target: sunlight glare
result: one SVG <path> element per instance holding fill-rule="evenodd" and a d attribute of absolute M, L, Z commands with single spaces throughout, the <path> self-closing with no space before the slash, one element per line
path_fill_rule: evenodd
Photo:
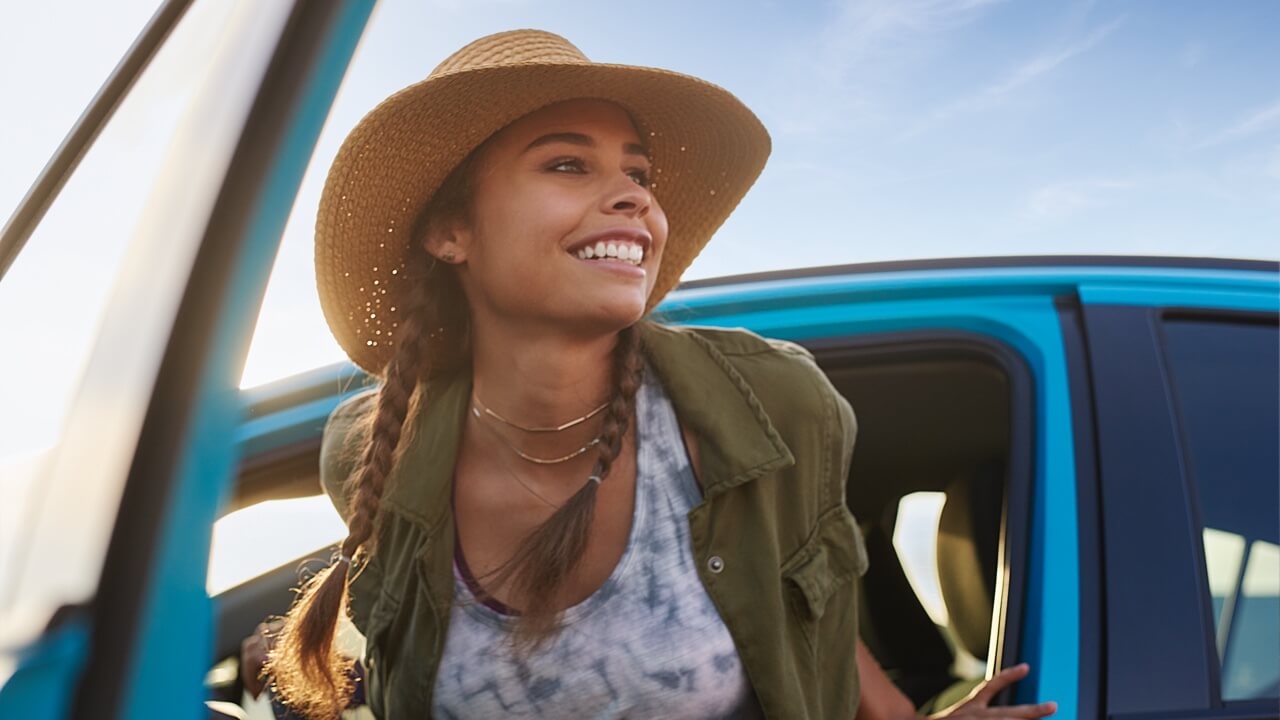
<path fill-rule="evenodd" d="M 312 497 L 267 501 L 229 514 L 215 523 L 207 584 L 208 594 L 213 596 L 309 553 L 320 551 L 342 539 L 346 533 L 346 527 L 326 496 L 318 495 Z"/>

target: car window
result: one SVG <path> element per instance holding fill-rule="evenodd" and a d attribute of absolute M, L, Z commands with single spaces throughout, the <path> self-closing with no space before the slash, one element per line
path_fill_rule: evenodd
<path fill-rule="evenodd" d="M 1280 434 L 1280 333 L 1275 322 L 1253 322 L 1204 319 L 1177 319 L 1164 322 L 1166 357 L 1202 525 L 1208 586 L 1214 615 L 1223 701 L 1280 697 L 1280 575 L 1280 451 L 1275 440 Z"/>
<path fill-rule="evenodd" d="M 217 521 L 214 526 L 206 591 L 212 596 L 245 582 L 281 565 L 340 541 L 346 534 L 346 527 L 327 496 L 318 495 L 311 497 L 266 501 L 228 514 Z"/>
<path fill-rule="evenodd" d="M 227 10 L 206 2 L 182 20 L 89 149 L 0 283 L 0 332 L 6 352 L 0 354 L 0 407 L 5 409 L 0 441 L 0 587 L 4 588 L 24 545 L 14 541 L 35 504 L 43 501 L 41 478 L 47 460 L 62 436 L 65 421 L 103 320 L 103 312 L 183 115 L 199 89 L 205 66 L 194 60 L 211 55 Z M 114 507 L 99 509 L 113 518 Z M 10 598 L 0 591 L 0 607 Z"/>

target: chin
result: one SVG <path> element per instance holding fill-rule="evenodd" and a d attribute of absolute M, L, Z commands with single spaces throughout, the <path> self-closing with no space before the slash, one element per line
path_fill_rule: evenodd
<path fill-rule="evenodd" d="M 591 312 L 577 314 L 574 324 L 579 324 L 595 333 L 610 333 L 631 326 L 644 317 L 647 299 L 638 295 L 634 297 L 616 297 L 584 305 L 592 308 Z"/>

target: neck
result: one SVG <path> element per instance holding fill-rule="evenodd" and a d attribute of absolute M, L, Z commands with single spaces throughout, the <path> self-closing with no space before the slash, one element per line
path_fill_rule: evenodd
<path fill-rule="evenodd" d="M 529 427 L 553 427 L 582 416 L 609 399 L 613 386 L 612 367 L 617 335 L 611 334 L 584 339 L 552 335 L 544 333 L 530 334 L 517 331 L 475 333 L 473 345 L 473 374 L 474 392 L 486 406 L 508 419 Z M 593 428 L 598 423 L 585 423 Z"/>

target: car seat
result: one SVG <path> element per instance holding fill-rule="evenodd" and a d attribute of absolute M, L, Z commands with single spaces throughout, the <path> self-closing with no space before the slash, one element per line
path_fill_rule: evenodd
<path fill-rule="evenodd" d="M 936 543 L 940 589 L 947 610 L 950 635 L 966 653 L 985 663 L 988 658 L 998 568 L 1000 531 L 1004 501 L 1003 474 L 998 465 L 987 465 L 974 473 L 957 476 L 945 489 L 946 499 L 940 518 Z M 983 679 L 957 679 L 928 702 L 925 709 L 930 712 L 943 709 L 968 695 Z"/>
<path fill-rule="evenodd" d="M 889 533 L 879 524 L 872 524 L 863 529 L 870 563 L 862 584 L 862 601 L 860 605 L 860 637 L 892 681 L 917 706 L 953 683 L 955 679 L 951 674 L 952 653 L 945 639 L 918 599 L 905 574 Z"/>

